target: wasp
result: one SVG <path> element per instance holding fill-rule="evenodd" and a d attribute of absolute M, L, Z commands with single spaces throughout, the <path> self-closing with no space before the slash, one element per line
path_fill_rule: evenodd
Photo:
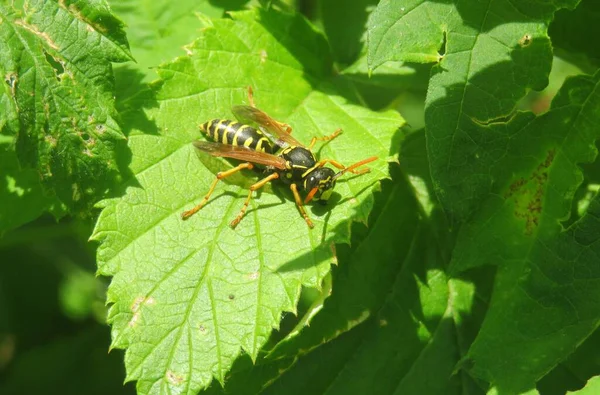
<path fill-rule="evenodd" d="M 363 174 L 369 172 L 368 168 L 356 169 L 378 158 L 370 157 L 347 167 L 332 159 L 317 160 L 311 150 L 317 141 L 330 141 L 341 134 L 341 128 L 328 136 L 313 137 L 309 145 L 305 146 L 291 135 L 292 129 L 289 125 L 275 120 L 254 105 L 252 88 L 248 86 L 248 101 L 250 105 L 240 105 L 232 107 L 232 112 L 238 121 L 223 119 L 214 119 L 199 126 L 210 141 L 196 141 L 192 144 L 199 150 L 213 156 L 235 159 L 244 162 L 229 170 L 217 173 L 216 178 L 200 203 L 193 208 L 182 213 L 182 219 L 187 219 L 199 211 L 208 201 L 219 181 L 245 169 L 254 169 L 258 164 L 267 176 L 250 186 L 248 195 L 238 215 L 230 224 L 232 228 L 236 227 L 243 218 L 254 192 L 270 182 L 279 179 L 289 186 L 299 211 L 309 227 L 313 229 L 314 225 L 302 205 L 316 200 L 326 203 L 332 193 L 337 179 L 346 173 Z M 307 193 L 304 201 L 300 198 L 299 190 Z M 337 173 L 325 164 L 329 164 L 339 169 Z"/>

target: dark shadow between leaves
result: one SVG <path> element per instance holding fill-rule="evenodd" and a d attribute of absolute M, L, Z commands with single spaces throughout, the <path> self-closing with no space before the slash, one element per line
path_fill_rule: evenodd
<path fill-rule="evenodd" d="M 125 136 L 129 136 L 132 130 L 137 130 L 145 134 L 158 135 L 159 131 L 155 121 L 148 119 L 145 109 L 158 108 L 158 103 L 155 97 L 155 92 L 159 85 L 151 86 L 143 82 L 144 74 L 131 66 L 126 64 L 114 66 L 116 99 L 115 104 L 120 116 L 118 122 Z M 142 187 L 134 176 L 129 167 L 132 157 L 127 140 L 121 140 L 116 143 L 115 147 L 117 163 L 120 174 L 120 181 L 109 190 L 107 197 L 118 197 L 124 195 L 127 187 Z"/>

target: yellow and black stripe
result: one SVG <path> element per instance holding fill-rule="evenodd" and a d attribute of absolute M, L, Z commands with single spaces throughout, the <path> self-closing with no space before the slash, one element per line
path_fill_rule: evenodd
<path fill-rule="evenodd" d="M 200 129 L 212 140 L 219 143 L 237 146 L 244 146 L 259 152 L 263 152 L 273 154 L 277 150 L 269 139 L 260 131 L 250 126 L 234 121 L 223 119 L 214 119 L 201 125 Z"/>

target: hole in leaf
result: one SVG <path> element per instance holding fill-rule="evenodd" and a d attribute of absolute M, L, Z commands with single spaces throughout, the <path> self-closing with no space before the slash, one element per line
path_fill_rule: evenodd
<path fill-rule="evenodd" d="M 443 32 L 443 36 L 441 45 L 438 51 L 438 52 L 441 58 L 442 57 L 444 56 L 446 52 L 447 40 L 447 32 L 445 29 Z"/>
<path fill-rule="evenodd" d="M 59 78 L 60 81 L 59 76 L 63 74 L 65 70 L 63 64 L 58 60 L 46 51 L 44 51 L 45 57 L 47 61 L 55 70 L 58 80 Z"/>
<path fill-rule="evenodd" d="M 16 86 L 17 79 L 17 75 L 14 73 L 7 73 L 5 77 L 5 82 L 11 87 L 11 91 L 14 93 Z"/>

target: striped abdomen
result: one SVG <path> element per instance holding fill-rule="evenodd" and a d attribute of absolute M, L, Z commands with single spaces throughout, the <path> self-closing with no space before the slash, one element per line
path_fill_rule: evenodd
<path fill-rule="evenodd" d="M 254 150 L 271 154 L 275 152 L 272 142 L 260 131 L 250 126 L 235 121 L 220 119 L 215 119 L 205 123 L 200 126 L 201 130 L 214 141 L 219 143 L 237 146 L 244 146 Z"/>

